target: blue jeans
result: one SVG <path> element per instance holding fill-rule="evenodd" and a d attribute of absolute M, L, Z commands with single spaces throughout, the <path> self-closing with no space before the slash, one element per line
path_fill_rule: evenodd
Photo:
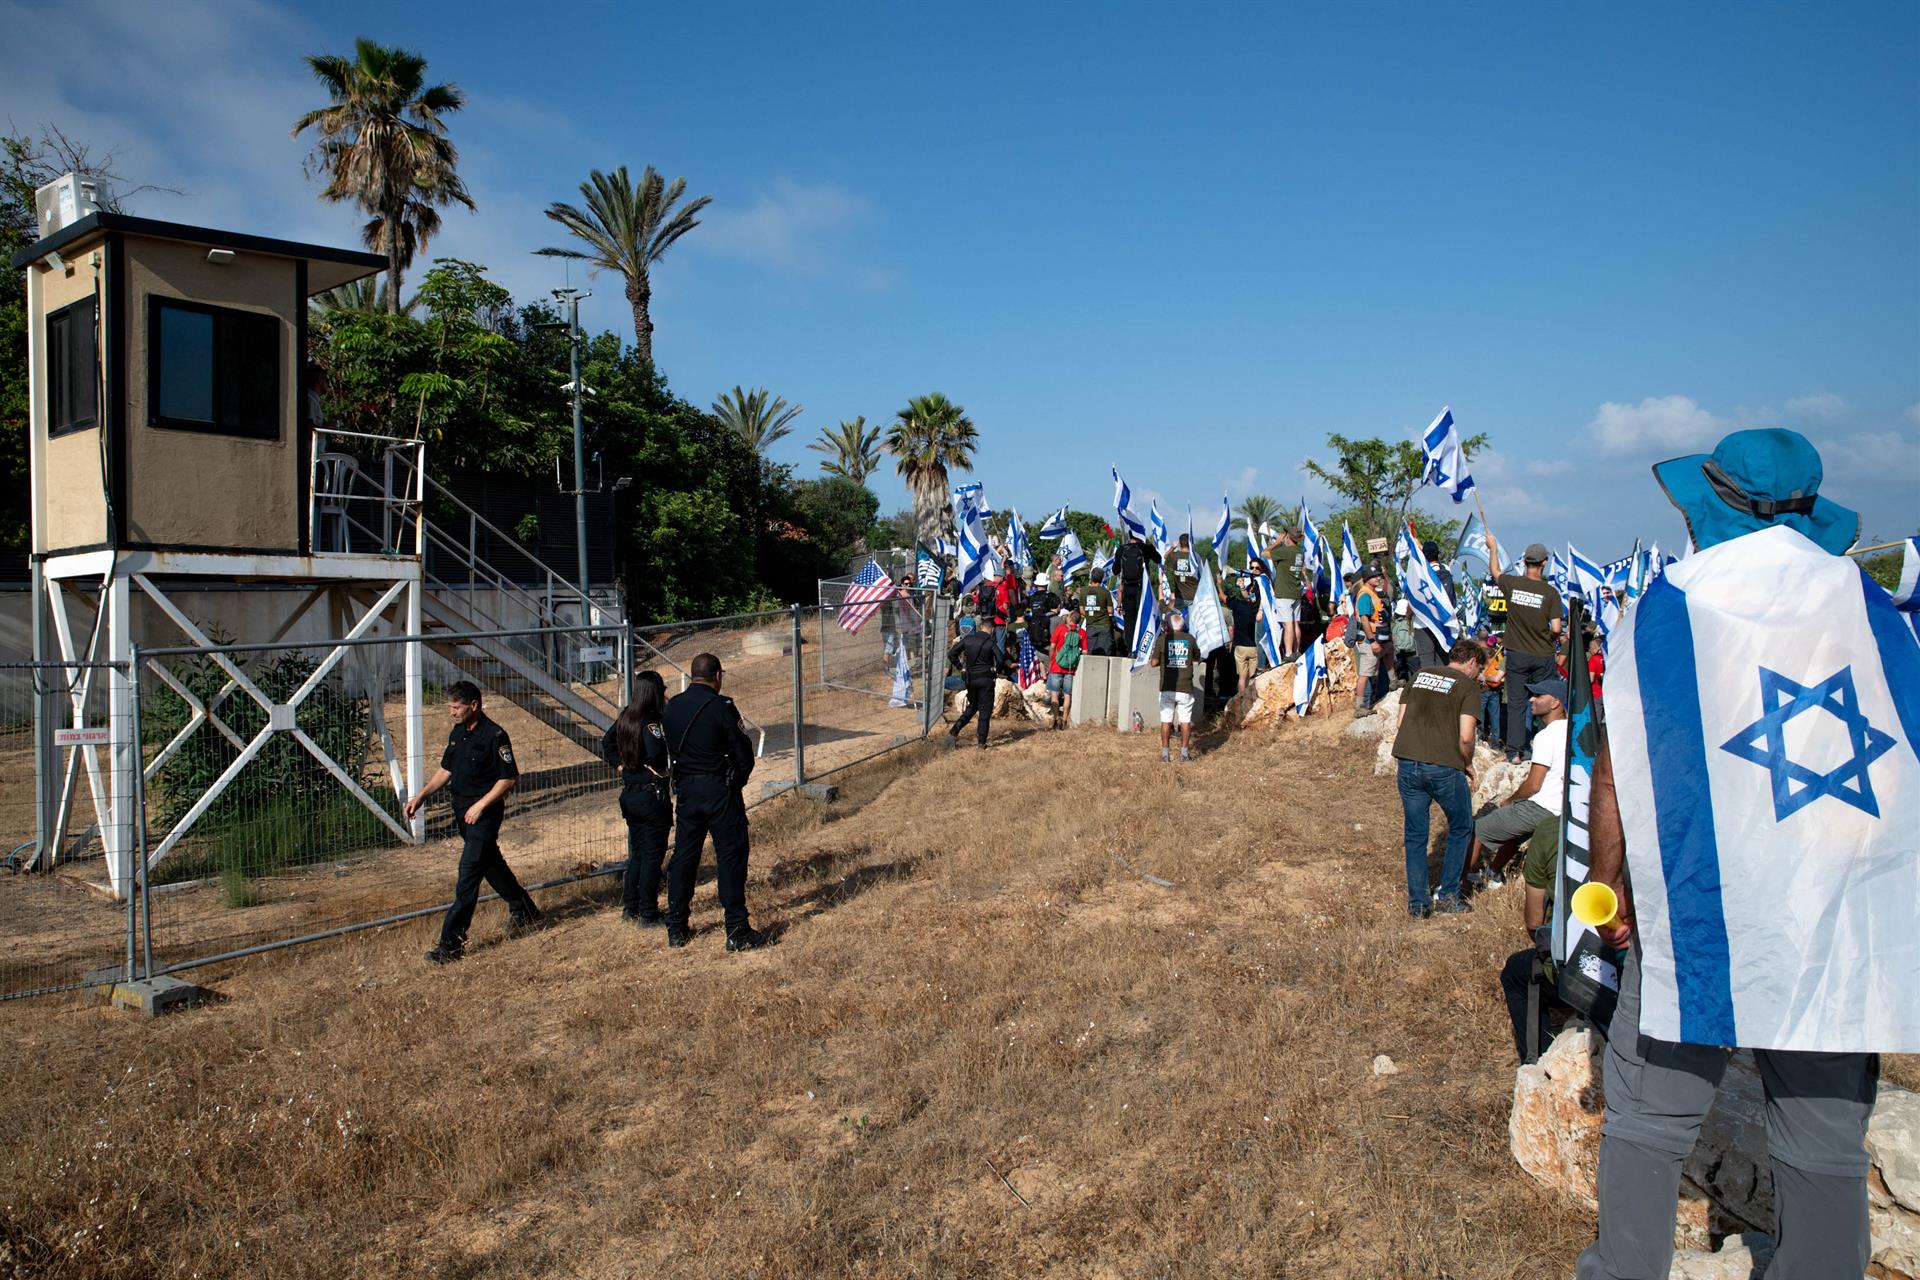
<path fill-rule="evenodd" d="M 1438 893 L 1441 898 L 1458 898 L 1472 829 L 1472 803 L 1464 770 L 1415 761 L 1399 761 L 1398 784 L 1404 811 L 1404 839 L 1409 907 L 1415 911 L 1427 905 L 1429 892 L 1428 849 L 1431 803 L 1439 803 L 1447 822 L 1447 837 Z"/>
<path fill-rule="evenodd" d="M 1481 709 L 1481 728 L 1487 741 L 1497 747 L 1504 741 L 1502 730 L 1503 726 L 1503 706 L 1502 693 L 1491 688 L 1483 690 Z"/>

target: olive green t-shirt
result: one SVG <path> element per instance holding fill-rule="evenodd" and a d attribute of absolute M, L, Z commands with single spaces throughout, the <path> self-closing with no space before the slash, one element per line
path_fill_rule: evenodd
<path fill-rule="evenodd" d="M 1193 666 L 1198 657 L 1198 650 L 1192 635 L 1183 631 L 1178 633 L 1164 632 L 1156 640 L 1152 656 L 1161 671 L 1160 691 L 1192 694 L 1193 688 Z"/>
<path fill-rule="evenodd" d="M 1301 581 L 1298 567 L 1303 548 L 1297 545 L 1291 546 L 1282 545 L 1272 549 L 1270 560 L 1272 568 L 1274 597 L 1281 600 L 1298 600 L 1301 596 Z"/>
<path fill-rule="evenodd" d="M 1467 766 L 1460 749 L 1460 716 L 1465 715 L 1478 719 L 1482 689 L 1477 678 L 1448 665 L 1419 670 L 1409 681 L 1402 699 L 1405 710 L 1394 744 L 1393 755 L 1402 760 L 1424 762 L 1447 768 L 1463 769 Z"/>
<path fill-rule="evenodd" d="M 1077 593 L 1083 608 L 1086 622 L 1090 625 L 1096 623 L 1106 623 L 1110 621 L 1113 605 L 1111 593 L 1104 584 L 1089 584 Z"/>
<path fill-rule="evenodd" d="M 1506 602 L 1506 627 L 1503 644 L 1508 651 L 1550 658 L 1555 650 L 1550 624 L 1563 618 L 1561 595 L 1551 583 L 1513 574 L 1504 574 L 1497 581 Z"/>

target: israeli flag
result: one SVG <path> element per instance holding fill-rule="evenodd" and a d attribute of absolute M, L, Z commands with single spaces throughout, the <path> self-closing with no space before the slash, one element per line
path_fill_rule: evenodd
<path fill-rule="evenodd" d="M 1920 646 L 1891 598 L 1844 557 L 1829 555 L 1792 528 L 1776 525 L 1702 550 L 1667 571 L 1626 616 L 1612 645 L 1606 714 L 1642 958 L 1642 1033 L 1668 1041 L 1814 1052 L 1917 1052 L 1920 1043 L 1920 795 Z"/>
<path fill-rule="evenodd" d="M 1069 528 L 1067 523 L 1068 507 L 1064 506 L 1047 518 L 1040 529 L 1039 536 L 1043 538 L 1056 539 L 1066 535 Z"/>
<path fill-rule="evenodd" d="M 1205 559 L 1195 556 L 1195 568 L 1198 579 L 1193 600 L 1187 610 L 1187 627 L 1202 658 L 1226 646 L 1231 642 L 1212 571 Z"/>
<path fill-rule="evenodd" d="M 1281 642 L 1283 635 L 1282 625 L 1277 618 L 1277 603 L 1270 577 L 1264 573 L 1256 576 L 1259 610 L 1256 628 L 1256 644 L 1271 668 L 1281 666 Z"/>
<path fill-rule="evenodd" d="M 1454 602 L 1415 542 L 1411 524 L 1401 527 L 1396 557 L 1400 565 L 1403 594 L 1409 603 L 1413 619 L 1436 637 L 1443 652 L 1451 648 L 1457 637 L 1458 617 Z"/>
<path fill-rule="evenodd" d="M 1088 565 L 1088 557 L 1077 535 L 1069 528 L 1060 538 L 1057 551 L 1061 561 L 1061 572 L 1063 580 Z"/>
<path fill-rule="evenodd" d="M 1314 694 L 1325 675 L 1326 666 L 1324 637 L 1318 637 L 1296 662 L 1294 673 L 1293 696 L 1297 716 L 1307 715 Z"/>
<path fill-rule="evenodd" d="M 1013 563 L 1023 569 L 1030 569 L 1032 565 L 1032 558 L 1027 536 L 1016 506 L 1010 508 L 1007 548 L 1009 556 Z"/>
<path fill-rule="evenodd" d="M 1344 578 L 1346 574 L 1360 571 L 1363 563 L 1355 541 L 1352 536 L 1350 527 L 1344 523 L 1339 568 L 1340 575 Z"/>
<path fill-rule="evenodd" d="M 1567 563 L 1558 552 L 1551 552 L 1544 576 L 1556 589 L 1563 598 L 1563 604 L 1567 597 L 1576 594 L 1571 573 Z"/>
<path fill-rule="evenodd" d="M 1130 507 L 1131 496 L 1129 487 L 1119 475 L 1115 466 L 1112 470 L 1115 487 L 1115 495 L 1114 502 L 1117 513 L 1128 535 L 1143 540 L 1147 538 L 1147 530 L 1145 525 Z"/>
<path fill-rule="evenodd" d="M 1904 613 L 1919 638 L 1920 636 L 1920 537 L 1909 537 L 1904 544 L 1901 573 L 1896 590 L 1892 594 L 1892 598 L 1900 611 Z"/>
<path fill-rule="evenodd" d="M 1600 565 L 1580 553 L 1570 542 L 1567 546 L 1567 570 L 1571 586 L 1571 594 L 1578 595 L 1592 606 L 1600 599 L 1600 588 L 1605 584 L 1605 574 Z"/>
<path fill-rule="evenodd" d="M 983 532 L 976 538 L 977 524 L 970 524 L 957 529 L 958 538 L 957 565 L 955 578 L 958 591 L 963 594 L 972 590 L 988 577 L 990 572 L 996 568 L 995 559 L 985 542 Z"/>
<path fill-rule="evenodd" d="M 1108 545 L 1092 563 L 1092 567 L 1101 570 L 1104 576 L 1111 576 L 1116 549 L 1113 545 Z"/>
<path fill-rule="evenodd" d="M 1131 661 L 1131 670 L 1138 670 L 1148 665 L 1160 627 L 1158 593 L 1151 588 L 1151 584 L 1143 581 L 1138 617 L 1133 620 L 1129 632 Z"/>
<path fill-rule="evenodd" d="M 1152 536 L 1152 542 L 1158 552 L 1164 557 L 1171 542 L 1166 524 L 1157 509 L 1157 499 L 1150 504 L 1149 520 Z"/>
<path fill-rule="evenodd" d="M 1475 483 L 1468 470 L 1462 442 L 1449 408 L 1444 408 L 1423 435 L 1422 449 L 1427 461 L 1422 483 L 1431 483 L 1446 491 L 1456 504 L 1461 503 L 1467 494 L 1475 488 Z"/>
<path fill-rule="evenodd" d="M 1303 498 L 1299 511 L 1300 527 L 1302 531 L 1302 552 L 1300 560 L 1304 580 L 1311 586 L 1316 583 L 1321 572 L 1326 566 L 1326 545 L 1317 527 L 1312 522 L 1308 506 Z"/>
<path fill-rule="evenodd" d="M 1226 496 L 1223 492 L 1221 515 L 1211 539 L 1216 562 L 1224 568 L 1226 564 L 1226 553 L 1231 531 L 1232 513 Z"/>

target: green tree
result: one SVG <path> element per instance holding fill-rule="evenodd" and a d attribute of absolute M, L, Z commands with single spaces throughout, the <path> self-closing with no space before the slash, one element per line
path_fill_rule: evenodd
<path fill-rule="evenodd" d="M 1413 495 L 1421 486 L 1425 468 L 1425 457 L 1417 444 L 1409 441 L 1389 441 L 1377 438 L 1353 439 L 1337 434 L 1328 436 L 1328 446 L 1336 455 L 1329 464 L 1308 458 L 1303 464 L 1306 470 L 1351 504 L 1355 538 L 1391 537 L 1394 526 L 1404 517 Z M 1486 445 L 1488 437 L 1482 432 L 1462 440 L 1463 451 L 1469 458 Z"/>
<path fill-rule="evenodd" d="M 849 560 L 872 550 L 870 539 L 878 513 L 879 501 L 864 485 L 842 476 L 827 476 L 819 479 L 799 481 L 793 488 L 793 507 L 810 539 L 818 546 L 831 576 L 845 572 Z"/>
<path fill-rule="evenodd" d="M 896 458 L 896 467 L 914 499 L 915 541 L 931 545 L 939 515 L 948 501 L 946 493 L 950 471 L 969 471 L 978 442 L 978 431 L 964 409 L 937 391 L 911 399 L 887 430 L 884 448 Z"/>
<path fill-rule="evenodd" d="M 1898 547 L 1857 558 L 1857 562 L 1862 570 L 1877 583 L 1891 592 L 1898 587 L 1904 561 L 1904 549 Z M 1891 540 L 1877 537 L 1863 540 L 1868 545 Z"/>
<path fill-rule="evenodd" d="M 340 313 L 386 313 L 388 308 L 386 283 L 369 277 L 337 286 L 314 296 L 308 301 L 314 317 L 321 319 Z M 398 314 L 411 316 L 419 302 L 419 294 L 404 300 L 398 306 Z"/>
<path fill-rule="evenodd" d="M 631 308 L 638 354 L 643 363 L 653 364 L 650 271 L 675 241 L 698 225 L 697 214 L 711 203 L 711 197 L 700 196 L 676 208 L 685 192 L 686 179 L 677 176 L 670 185 L 649 165 L 637 183 L 630 181 L 625 165 L 608 175 L 595 169 L 580 187 L 585 208 L 555 201 L 545 213 L 588 247 L 585 251 L 564 247 L 550 247 L 536 251 L 542 255 L 587 261 L 596 268 L 614 271 L 626 278 L 625 294 Z"/>
<path fill-rule="evenodd" d="M 311 128 L 318 134 L 312 162 L 327 177 L 323 200 L 356 203 L 372 216 L 364 231 L 367 243 L 387 256 L 388 314 L 398 314 L 403 272 L 439 225 L 438 208 L 452 203 L 475 207 L 457 173 L 457 150 L 447 136 L 444 117 L 464 106 L 465 97 L 453 84 L 425 84 L 426 60 L 417 53 L 360 38 L 352 60 L 335 55 L 310 55 L 304 60 L 330 98 L 329 105 L 304 114 L 293 126 L 294 137 Z"/>
<path fill-rule="evenodd" d="M 792 421 L 805 411 L 802 406 L 792 405 L 761 387 L 747 393 L 737 386 L 730 392 L 722 393 L 712 406 L 712 412 L 759 456 L 763 457 L 772 445 L 792 432 Z"/>
<path fill-rule="evenodd" d="M 879 468 L 881 461 L 880 441 L 882 429 L 866 427 L 863 415 L 849 421 L 843 420 L 836 428 L 822 428 L 820 439 L 808 445 L 809 449 L 827 455 L 820 468 L 829 475 L 843 477 L 860 485 Z"/>

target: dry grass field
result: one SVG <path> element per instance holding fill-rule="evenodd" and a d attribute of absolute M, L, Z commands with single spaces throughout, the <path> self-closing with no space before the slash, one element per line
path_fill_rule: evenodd
<path fill-rule="evenodd" d="M 1393 787 L 1367 770 L 1371 750 L 1324 722 L 1216 739 L 1196 766 L 1169 770 L 1139 738 L 1019 729 L 984 755 L 916 747 L 847 772 L 832 806 L 785 799 L 755 810 L 752 907 L 781 943 L 749 956 L 725 954 L 709 880 L 696 901 L 694 944 L 679 952 L 619 924 L 608 881 L 547 898 L 550 929 L 501 941 L 502 908 L 483 906 L 469 959 L 443 971 L 420 962 L 435 930 L 425 921 L 198 973 L 220 1001 L 156 1023 L 60 998 L 0 1005 L 9 1097 L 0 1114 L 0 1276 L 589 1277 L 1038 1276 L 1508 1277 L 1567 1274 L 1592 1222 L 1535 1187 L 1509 1160 L 1505 1125 L 1514 1063 L 1495 973 L 1520 936 L 1517 889 L 1482 898 L 1475 915 L 1407 928 Z M 1391 1054 L 1400 1074 L 1372 1075 L 1375 1054 Z"/>

